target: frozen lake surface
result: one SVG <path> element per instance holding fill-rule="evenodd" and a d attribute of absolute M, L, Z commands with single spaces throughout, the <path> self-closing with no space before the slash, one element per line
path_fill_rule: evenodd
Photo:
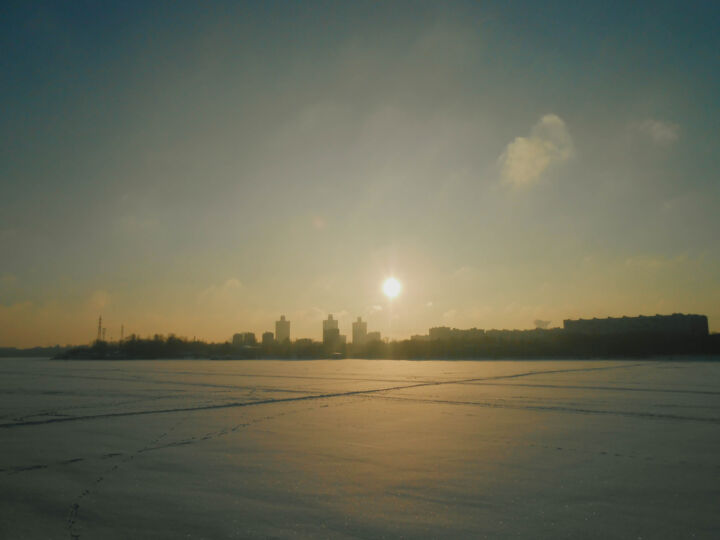
<path fill-rule="evenodd" d="M 87 539 L 177 538 L 720 538 L 720 362 L 507 361 L 429 362 L 362 360 L 318 361 L 68 361 L 0 359 L 0 539 L 77 538 Z"/>

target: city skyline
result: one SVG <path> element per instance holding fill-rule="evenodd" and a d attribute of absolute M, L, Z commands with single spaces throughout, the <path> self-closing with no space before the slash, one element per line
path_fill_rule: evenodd
<path fill-rule="evenodd" d="M 573 333 L 584 333 L 601 335 L 607 332 L 628 331 L 641 332 L 646 331 L 672 333 L 680 331 L 689 335 L 712 335 L 707 315 L 672 313 L 662 314 L 596 318 L 562 319 L 559 325 L 551 326 L 551 321 L 536 320 L 533 328 L 498 328 L 494 327 L 482 328 L 459 328 L 441 325 L 432 326 L 427 329 L 427 333 L 396 337 L 392 341 L 416 340 L 421 341 L 451 339 L 457 334 L 466 337 L 507 333 L 521 333 L 533 331 L 553 331 L 562 330 Z M 389 342 L 389 337 L 382 338 L 382 332 L 378 330 L 368 331 L 367 321 L 362 320 L 360 316 L 351 321 L 349 332 L 342 334 L 343 328 L 333 314 L 328 314 L 319 328 L 319 336 L 301 336 L 291 339 L 291 321 L 282 314 L 275 322 L 275 332 L 268 330 L 245 330 L 234 332 L 229 339 L 221 340 L 237 346 L 257 346 L 261 344 L 303 341 L 314 341 L 328 345 L 364 345 L 374 340 Z M 121 325 L 120 340 L 113 339 L 112 331 L 105 333 L 108 329 L 102 322 L 102 315 L 98 319 L 96 338 L 90 342 L 104 341 L 113 342 L 123 342 L 124 325 Z M 131 333 L 124 338 L 144 338 L 151 337 Z M 189 336 L 178 336 L 174 331 L 166 335 L 189 340 Z M 191 339 L 205 341 L 202 337 L 195 335 Z"/>
<path fill-rule="evenodd" d="M 710 335 L 706 315 L 677 313 L 668 315 L 591 319 L 564 319 L 561 327 L 548 328 L 546 324 L 532 330 L 431 327 L 426 334 L 416 334 L 407 339 L 391 340 L 382 338 L 379 331 L 367 331 L 367 324 L 359 317 L 352 324 L 352 342 L 348 340 L 332 313 L 322 321 L 322 341 L 302 337 L 295 340 L 278 338 L 281 334 L 286 337 L 290 322 L 283 315 L 277 323 L 283 323 L 279 335 L 267 330 L 259 338 L 252 332 L 243 331 L 233 334 L 232 339 L 216 343 L 174 335 L 132 336 L 120 341 L 106 341 L 101 317 L 98 321 L 98 339 L 89 344 L 43 351 L 53 354 L 56 359 L 81 359 L 110 360 L 179 358 L 186 359 L 242 360 L 255 359 L 342 359 L 346 358 L 411 360 L 430 359 L 478 359 L 521 358 L 568 359 L 576 357 L 591 358 L 648 358 L 700 355 L 711 358 L 720 351 L 720 334 Z M 6 348 L 0 351 L 4 355 L 28 355 L 44 352 L 39 350 L 20 351 Z"/>
<path fill-rule="evenodd" d="M 716 51 L 720 45 L 713 3 L 656 2 L 641 10 L 616 2 L 581 5 L 494 2 L 286 4 L 217 2 L 199 9 L 196 3 L 181 1 L 168 5 L 15 3 L 6 9 L 0 25 L 5 54 L 0 195 L 0 347 L 85 343 L 100 312 L 116 337 L 123 323 L 128 333 L 197 335 L 216 342 L 243 328 L 258 333 L 271 329 L 278 312 L 287 314 L 296 336 L 317 336 L 318 323 L 331 312 L 346 326 L 358 315 L 391 339 L 416 334 L 435 324 L 462 327 L 532 328 L 536 320 L 681 312 L 708 314 L 712 331 L 720 330 L 718 134 L 720 81 Z M 383 294 L 382 283 L 393 275 L 403 286 L 393 301 Z"/>

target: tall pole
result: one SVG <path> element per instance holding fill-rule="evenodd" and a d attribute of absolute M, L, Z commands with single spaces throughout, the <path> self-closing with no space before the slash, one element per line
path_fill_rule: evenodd
<path fill-rule="evenodd" d="M 97 337 L 97 341 L 100 341 L 102 337 L 102 318 L 103 317 L 99 316 L 98 324 Z"/>
<path fill-rule="evenodd" d="M 124 325 L 121 324 L 120 341 L 122 344 L 124 337 Z"/>

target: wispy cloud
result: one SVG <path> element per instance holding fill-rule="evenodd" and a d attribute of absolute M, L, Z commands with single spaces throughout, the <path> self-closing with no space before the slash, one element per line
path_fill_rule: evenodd
<path fill-rule="evenodd" d="M 442 314 L 442 317 L 444 321 L 450 322 L 455 320 L 458 314 L 458 313 L 457 309 L 452 309 L 448 310 Z"/>
<path fill-rule="evenodd" d="M 234 307 L 240 298 L 244 288 L 241 282 L 235 278 L 230 278 L 220 285 L 213 285 L 199 292 L 197 296 L 198 303 L 202 306 L 206 306 L 211 308 L 228 307 Z"/>
<path fill-rule="evenodd" d="M 631 128 L 636 131 L 650 138 L 656 145 L 667 146 L 673 144 L 679 139 L 680 131 L 679 125 L 654 119 L 647 119 L 641 122 L 633 124 Z"/>
<path fill-rule="evenodd" d="M 564 121 L 558 116 L 554 114 L 545 114 L 532 129 L 529 137 L 518 137 L 508 144 L 504 152 L 499 159 L 503 181 L 517 187 L 529 186 L 537 182 L 550 167 L 567 162 L 574 154 L 573 143 Z"/>

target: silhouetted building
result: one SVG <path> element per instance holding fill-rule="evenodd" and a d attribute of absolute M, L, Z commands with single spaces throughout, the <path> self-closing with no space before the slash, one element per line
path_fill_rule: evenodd
<path fill-rule="evenodd" d="M 280 320 L 276 321 L 275 326 L 275 340 L 279 343 L 290 340 L 290 321 L 286 320 L 285 316 L 281 314 Z"/>
<path fill-rule="evenodd" d="M 323 345 L 329 349 L 333 350 L 337 348 L 340 343 L 340 339 L 341 337 L 338 328 L 331 328 L 324 331 L 323 336 Z"/>
<path fill-rule="evenodd" d="M 256 338 L 254 333 L 250 332 L 245 332 L 243 333 L 237 333 L 233 335 L 232 343 L 234 347 L 249 346 L 253 346 L 257 344 Z"/>
<path fill-rule="evenodd" d="M 429 335 L 416 335 L 418 334 L 410 336 L 411 341 L 417 341 L 421 342 L 430 341 L 430 339 Z"/>
<path fill-rule="evenodd" d="M 484 331 L 484 335 L 492 341 L 496 343 L 510 344 L 515 343 L 532 343 L 545 342 L 554 339 L 563 331 L 559 328 L 547 329 L 536 328 L 527 330 L 510 330 L 504 329 L 500 330 L 494 329 Z"/>
<path fill-rule="evenodd" d="M 436 327 L 429 329 L 429 334 L 426 339 L 432 341 L 437 341 L 441 340 L 445 341 L 450 340 L 477 340 L 485 336 L 485 330 L 475 328 L 467 329 L 461 329 L 445 327 Z"/>
<path fill-rule="evenodd" d="M 471 341 L 480 339 L 484 337 L 485 333 L 483 329 L 474 328 L 466 329 L 459 329 L 453 328 L 451 332 L 451 339 Z"/>
<path fill-rule="evenodd" d="M 366 343 L 370 343 L 375 342 L 382 341 L 381 334 L 378 330 L 373 332 L 368 332 L 366 336 Z"/>
<path fill-rule="evenodd" d="M 449 340 L 451 335 L 451 328 L 447 327 L 434 327 L 429 329 L 429 340 Z"/>
<path fill-rule="evenodd" d="M 367 322 L 363 321 L 359 316 L 356 321 L 352 323 L 352 340 L 354 345 L 361 345 L 365 344 L 367 336 Z"/>
<path fill-rule="evenodd" d="M 340 341 L 340 334 L 338 328 L 332 328 L 324 330 L 323 335 L 323 344 L 327 347 L 331 349 L 337 347 Z"/>
<path fill-rule="evenodd" d="M 339 340 L 339 335 L 338 321 L 333 318 L 332 314 L 328 315 L 328 319 L 323 321 L 323 343 L 326 345 L 335 345 Z"/>
<path fill-rule="evenodd" d="M 268 331 L 269 332 L 264 332 L 262 335 L 262 344 L 266 346 L 271 345 L 274 343 L 274 337 L 273 333 Z"/>
<path fill-rule="evenodd" d="M 677 336 L 707 336 L 709 332 L 707 316 L 701 315 L 671 314 L 673 315 L 664 315 L 629 317 L 596 319 L 563 320 L 563 327 L 566 333 L 592 335 L 627 334 L 657 334 Z"/>

